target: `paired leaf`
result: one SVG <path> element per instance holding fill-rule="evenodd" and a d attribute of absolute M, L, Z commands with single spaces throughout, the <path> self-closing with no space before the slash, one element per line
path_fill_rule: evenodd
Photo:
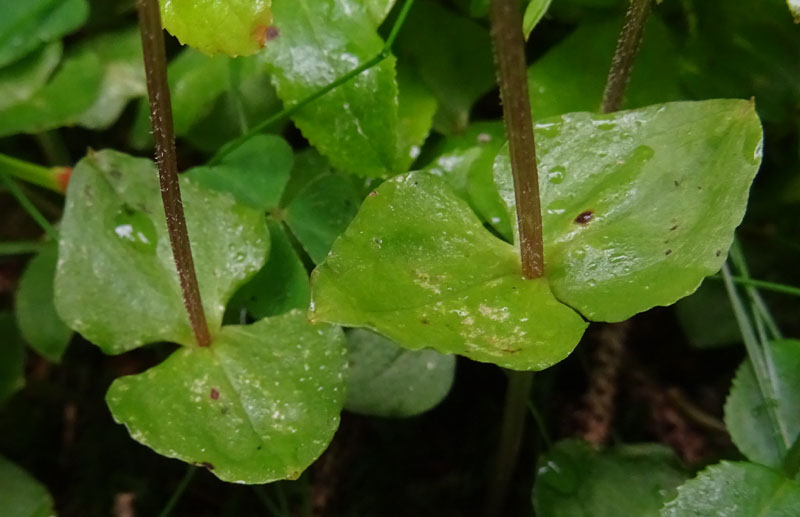
<path fill-rule="evenodd" d="M 184 307 L 167 232 L 156 169 L 152 162 L 111 151 L 102 151 L 91 154 L 78 163 L 70 180 L 60 235 L 59 260 L 55 283 L 55 306 L 66 324 L 109 353 L 120 353 L 146 343 L 163 340 L 189 345 L 194 342 Z M 230 195 L 211 192 L 182 177 L 181 188 L 196 271 L 207 318 L 213 336 L 219 328 L 227 299 L 265 262 L 269 241 L 262 213 L 236 203 Z"/>
<path fill-rule="evenodd" d="M 363 5 L 352 0 L 274 0 L 273 5 L 276 27 L 281 34 L 268 43 L 265 55 L 269 62 L 273 80 L 280 97 L 287 105 L 301 101 L 379 54 L 384 47 L 375 30 L 374 24 Z M 407 150 L 398 150 L 398 90 L 395 82 L 394 59 L 390 57 L 295 113 L 292 118 L 305 137 L 339 169 L 365 176 L 378 177 L 399 171 L 398 158 L 407 156 Z"/>
<path fill-rule="evenodd" d="M 294 479 L 323 452 L 335 432 L 344 400 L 346 352 L 342 330 L 333 326 L 309 326 L 302 311 L 293 311 L 285 315 L 263 320 L 248 326 L 226 326 L 220 331 L 211 347 L 182 347 L 161 364 L 141 374 L 120 378 L 113 383 L 107 395 L 107 401 L 115 419 L 128 427 L 133 438 L 162 454 L 206 467 L 222 480 L 243 483 L 263 483 L 280 479 Z"/>
<path fill-rule="evenodd" d="M 785 451 L 790 448 L 800 434 L 800 414 L 797 410 L 800 405 L 800 341 L 792 340 L 778 340 L 770 343 L 771 369 L 771 379 L 776 400 L 765 400 L 755 377 L 752 364 L 749 359 L 742 364 L 738 371 L 725 406 L 725 423 L 737 448 L 751 461 L 778 468 L 782 465 Z M 774 407 L 778 417 L 779 434 L 777 434 L 768 414 L 769 406 Z"/>
<path fill-rule="evenodd" d="M 0 507 L 6 515 L 17 517 L 50 517 L 55 515 L 53 501 L 47 490 L 40 483 L 24 470 L 0 455 Z"/>
<path fill-rule="evenodd" d="M 6 312 L 0 312 L 0 406 L 4 405 L 9 398 L 24 385 L 24 366 L 25 354 L 24 347 L 15 324 L 13 314 Z"/>
<path fill-rule="evenodd" d="M 600 111 L 604 88 L 622 23 L 621 18 L 602 21 L 589 21 L 582 24 L 570 35 L 530 66 L 528 70 L 529 91 L 533 115 L 537 120 L 575 111 Z M 666 27 L 654 16 L 648 23 L 642 45 L 636 60 L 626 92 L 624 107 L 635 108 L 684 98 L 680 89 L 677 65 L 677 50 Z"/>
<path fill-rule="evenodd" d="M 56 312 L 54 305 L 54 280 L 58 255 L 57 245 L 53 243 L 48 245 L 35 257 L 31 260 L 21 277 L 15 299 L 15 314 L 19 329 L 26 342 L 41 355 L 52 361 L 59 361 L 71 339 L 73 333 L 62 321 Z"/>
<path fill-rule="evenodd" d="M 670 448 L 655 444 L 625 445 L 601 451 L 584 442 L 573 440 L 566 440 L 558 443 L 539 459 L 533 494 L 533 505 L 538 516 L 543 517 L 617 517 L 622 516 L 657 517 L 664 503 L 675 497 L 678 486 L 686 480 L 687 474 Z"/>
<path fill-rule="evenodd" d="M 406 348 L 414 350 L 430 346 L 442 353 L 457 353 L 479 361 L 490 362 L 512 369 L 535 370 L 546 368 L 566 357 L 576 344 L 587 325 L 579 316 L 554 298 L 545 279 L 526 280 L 522 277 L 517 253 L 512 246 L 496 238 L 485 229 L 465 202 L 458 198 L 441 179 L 419 172 L 396 177 L 382 185 L 366 199 L 354 221 L 335 243 L 329 256 L 312 274 L 312 319 L 376 330 Z"/>
<path fill-rule="evenodd" d="M 409 417 L 424 413 L 438 404 L 446 397 L 453 383 L 455 371 L 455 356 L 443 355 L 429 349 L 410 351 L 375 333 L 361 329 L 354 329 L 348 333 L 348 381 L 346 409 L 361 414 L 384 417 Z"/>
<path fill-rule="evenodd" d="M 706 276 L 719 270 L 746 208 L 749 189 L 761 161 L 762 131 L 752 103 L 738 100 L 715 100 L 709 101 L 672 103 L 607 115 L 576 113 L 538 123 L 535 128 L 539 165 L 546 275 L 556 297 L 593 321 L 619 321 L 658 305 L 668 305 L 694 291 Z M 495 178 L 512 222 L 516 218 L 512 176 L 507 151 L 499 153 L 495 166 Z"/>
<path fill-rule="evenodd" d="M 3 3 L 0 7 L 0 67 L 5 66 L 33 51 L 43 44 L 51 42 L 80 27 L 88 19 L 89 7 L 87 0 L 30 0 L 19 2 L 11 1 Z"/>
<path fill-rule="evenodd" d="M 496 80 L 488 31 L 473 21 L 458 15 L 436 2 L 420 0 L 416 2 L 406 22 L 408 30 L 401 32 L 395 46 L 400 61 L 413 68 L 431 91 L 440 105 L 434 123 L 436 129 L 446 134 L 462 132 L 467 126 L 472 105 L 483 95 L 496 86 Z"/>
<path fill-rule="evenodd" d="M 232 56 L 244 56 L 254 54 L 263 48 L 271 36 L 272 13 L 270 0 L 255 2 L 248 0 L 212 0 L 201 2 L 182 0 L 160 0 L 162 22 L 165 28 L 183 44 L 191 46 L 207 54 L 226 54 Z"/>
<path fill-rule="evenodd" d="M 751 463 L 724 461 L 703 471 L 694 479 L 679 487 L 677 498 L 666 505 L 661 513 L 661 517 L 683 517 L 689 515 L 699 517 L 750 517 L 758 515 L 764 517 L 780 517 L 796 515 L 800 512 L 800 484 L 767 467 Z"/>

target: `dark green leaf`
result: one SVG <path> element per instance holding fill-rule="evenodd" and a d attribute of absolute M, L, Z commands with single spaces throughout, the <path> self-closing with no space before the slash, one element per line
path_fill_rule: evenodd
<path fill-rule="evenodd" d="M 156 169 L 151 160 L 135 158 L 113 151 L 92 153 L 77 164 L 70 180 L 60 235 L 59 260 L 55 284 L 55 303 L 59 314 L 68 325 L 108 353 L 120 353 L 146 343 L 163 340 L 190 345 L 194 340 L 183 303 L 167 232 Z M 241 206 L 229 195 L 207 190 L 182 177 L 181 188 L 197 276 L 212 337 L 219 329 L 226 302 L 239 286 L 260 269 L 266 259 L 269 239 L 263 215 L 260 211 Z"/>
<path fill-rule="evenodd" d="M 724 286 L 721 282 L 710 280 L 704 282 L 693 294 L 678 301 L 674 306 L 680 323 L 691 344 L 699 348 L 709 348 L 723 346 L 741 342 L 742 338 Z"/>
<path fill-rule="evenodd" d="M 54 307 L 54 280 L 58 255 L 57 245 L 53 243 L 48 245 L 35 257 L 30 262 L 20 279 L 15 301 L 15 313 L 20 332 L 28 344 L 41 355 L 52 361 L 59 361 L 71 339 L 73 333 L 61 320 Z"/>
<path fill-rule="evenodd" d="M 11 517 L 51 517 L 55 515 L 52 498 L 46 489 L 35 479 L 21 468 L 0 455 L 0 506 L 4 515 Z"/>
<path fill-rule="evenodd" d="M 398 66 L 398 72 L 397 79 L 399 90 L 398 127 L 398 145 L 400 150 L 407 150 L 407 155 L 398 157 L 398 168 L 406 171 L 421 152 L 421 146 L 430 132 L 437 107 L 437 102 L 432 93 L 415 73 L 407 67 Z"/>
<path fill-rule="evenodd" d="M 542 200 L 546 275 L 556 297 L 593 321 L 620 321 L 656 305 L 668 305 L 696 290 L 704 277 L 719 271 L 746 208 L 750 185 L 761 161 L 762 131 L 751 102 L 736 100 L 713 100 L 701 102 L 673 103 L 607 115 L 576 113 L 538 123 L 535 128 Z M 513 222 L 516 216 L 511 172 L 507 151 L 499 153 L 495 166 L 495 179 Z"/>
<path fill-rule="evenodd" d="M 31 52 L 42 44 L 51 42 L 80 27 L 88 17 L 89 7 L 86 0 L 28 0 L 24 1 L 4 1 L 0 7 L 0 67 L 5 66 Z"/>
<path fill-rule="evenodd" d="M 356 218 L 334 245 L 329 256 L 312 274 L 312 319 L 376 330 L 404 347 L 414 350 L 429 347 L 443 353 L 457 353 L 479 361 L 490 362 L 512 369 L 539 370 L 555 364 L 571 352 L 587 325 L 577 314 L 554 298 L 545 279 L 526 280 L 522 277 L 518 254 L 512 246 L 498 239 L 485 229 L 466 203 L 457 197 L 443 181 L 423 171 L 400 176 L 384 183 L 364 202 Z"/>
<path fill-rule="evenodd" d="M 533 504 L 538 517 L 657 517 L 664 503 L 675 497 L 678 486 L 686 480 L 687 474 L 673 452 L 665 446 L 654 444 L 624 445 L 601 451 L 584 442 L 573 440 L 558 442 L 539 461 L 533 495 Z"/>
<path fill-rule="evenodd" d="M 766 467 L 751 463 L 724 461 L 703 471 L 694 479 L 679 487 L 679 495 L 676 499 L 667 504 L 661 513 L 661 517 L 789 517 L 800 514 L 800 483 L 789 479 Z"/>
<path fill-rule="evenodd" d="M 133 438 L 164 455 L 204 466 L 225 482 L 263 483 L 280 479 L 294 479 L 323 452 L 335 432 L 344 400 L 346 353 L 342 331 L 337 326 L 309 326 L 304 312 L 293 311 L 285 315 L 259 321 L 251 326 L 224 326 L 210 348 L 183 347 L 161 364 L 141 374 L 120 378 L 113 383 L 107 395 L 107 401 L 115 419 L 127 426 Z"/>
<path fill-rule="evenodd" d="M 744 362 L 738 371 L 725 406 L 725 423 L 737 448 L 751 461 L 774 467 L 780 467 L 784 459 L 783 454 L 800 435 L 800 350 L 800 341 L 792 340 L 771 341 L 769 353 L 771 358 L 770 379 L 776 396 L 776 400 L 765 400 L 756 380 L 752 364 L 748 359 Z M 768 406 L 773 406 L 778 416 L 780 433 L 776 435 L 768 413 Z"/>
<path fill-rule="evenodd" d="M 0 406 L 4 405 L 9 398 L 24 385 L 24 361 L 25 357 L 24 348 L 12 314 L 8 312 L 0 312 Z"/>
<path fill-rule="evenodd" d="M 282 138 L 272 135 L 256 135 L 231 153 L 218 165 L 213 166 L 195 167 L 184 174 L 195 183 L 210 190 L 230 193 L 242 204 L 264 211 L 277 208 L 293 164 L 293 155 L 291 147 Z"/>
<path fill-rule="evenodd" d="M 361 329 L 354 329 L 348 333 L 348 381 L 346 409 L 361 414 L 384 417 L 408 417 L 420 414 L 439 404 L 447 395 L 452 385 L 455 372 L 455 356 L 444 355 L 430 349 L 410 351 L 375 333 Z"/>
<path fill-rule="evenodd" d="M 292 232 L 315 263 L 318 263 L 325 259 L 335 240 L 346 228 L 357 212 L 361 199 L 353 183 L 345 176 L 338 174 L 329 174 L 317 178 L 296 196 L 285 209 L 285 220 Z"/>
<path fill-rule="evenodd" d="M 62 45 L 60 40 L 52 43 L 45 45 L 9 66 L 0 69 L 0 109 L 25 101 L 35 94 L 47 81 L 61 60 L 62 54 Z"/>
<path fill-rule="evenodd" d="M 406 23 L 409 30 L 402 31 L 395 48 L 400 60 L 415 69 L 423 81 L 433 93 L 439 103 L 435 121 L 436 129 L 447 134 L 461 132 L 467 127 L 472 106 L 483 95 L 495 87 L 496 82 L 488 31 L 473 21 L 460 16 L 437 3 L 425 0 L 419 0 L 415 4 Z"/>

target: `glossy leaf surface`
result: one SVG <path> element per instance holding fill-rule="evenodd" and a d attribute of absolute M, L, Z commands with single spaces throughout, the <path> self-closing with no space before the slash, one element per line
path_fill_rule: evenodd
<path fill-rule="evenodd" d="M 72 331 L 62 322 L 55 309 L 53 300 L 54 294 L 54 280 L 58 255 L 57 245 L 53 243 L 48 245 L 35 257 L 30 261 L 21 277 L 15 299 L 15 314 L 20 332 L 27 343 L 41 355 L 52 361 L 59 361 L 72 337 Z"/>
<path fill-rule="evenodd" d="M 0 455 L 0 507 L 5 515 L 16 517 L 51 517 L 55 515 L 53 502 L 49 493 L 40 483 L 24 470 Z"/>
<path fill-rule="evenodd" d="M 430 349 L 410 351 L 375 333 L 361 329 L 355 329 L 347 333 L 348 347 L 348 384 L 345 408 L 356 413 L 384 417 L 410 417 L 427 411 L 441 402 L 447 395 L 453 383 L 455 371 L 455 356 L 442 354 Z"/>
<path fill-rule="evenodd" d="M 123 377 L 113 383 L 107 395 L 107 401 L 115 419 L 128 427 L 132 437 L 163 455 L 204 466 L 226 482 L 263 483 L 280 479 L 294 479 L 324 451 L 338 425 L 340 411 L 344 401 L 346 350 L 341 329 L 328 325 L 310 326 L 303 311 L 293 311 L 285 315 L 263 320 L 248 326 L 225 326 L 209 348 L 183 347 L 161 364 L 139 375 Z"/>
<path fill-rule="evenodd" d="M 683 517 L 689 515 L 696 517 L 789 517 L 800 513 L 800 484 L 767 467 L 751 463 L 723 461 L 704 470 L 694 479 L 680 486 L 678 498 L 665 505 L 660 517 Z"/>
<path fill-rule="evenodd" d="M 539 461 L 533 495 L 533 505 L 539 517 L 617 517 L 622 516 L 657 517 L 664 503 L 675 497 L 678 486 L 686 480 L 687 474 L 673 452 L 667 447 L 656 444 L 624 445 L 601 451 L 587 443 L 575 440 L 569 440 L 556 443 Z"/>
<path fill-rule="evenodd" d="M 8 312 L 0 312 L 0 355 L 0 390 L 0 406 L 4 405 L 9 398 L 24 385 L 24 366 L 25 354 L 24 347 L 15 324 L 13 315 Z"/>
<path fill-rule="evenodd" d="M 186 172 L 186 176 L 199 185 L 212 190 L 231 193 L 239 202 L 250 207 L 264 211 L 277 208 L 283 190 L 288 180 L 293 163 L 292 149 L 284 139 L 271 135 L 256 135 L 224 158 L 218 165 L 197 167 Z"/>
<path fill-rule="evenodd" d="M 376 33 L 374 24 L 361 4 L 350 0 L 275 0 L 273 4 L 275 23 L 281 34 L 268 43 L 265 55 L 269 61 L 273 80 L 279 95 L 286 104 L 300 101 L 374 57 L 383 49 L 383 43 Z M 365 176 L 377 177 L 398 171 L 397 156 L 406 156 L 407 150 L 398 150 L 398 90 L 395 81 L 394 58 L 389 58 L 295 113 L 292 118 L 306 138 L 339 169 Z"/>
<path fill-rule="evenodd" d="M 28 1 L 7 1 L 0 5 L 0 67 L 7 65 L 33 51 L 42 44 L 50 42 L 80 27 L 87 19 L 89 12 L 89 3 L 85 0 L 30 0 Z"/>
<path fill-rule="evenodd" d="M 384 183 L 366 199 L 354 221 L 335 243 L 327 259 L 312 274 L 312 320 L 369 328 L 412 350 L 430 346 L 442 353 L 457 353 L 479 361 L 490 362 L 512 369 L 535 370 L 546 368 L 564 358 L 576 345 L 586 326 L 582 318 L 554 298 L 545 279 L 527 280 L 522 278 L 518 256 L 512 246 L 498 239 L 485 229 L 466 203 L 456 196 L 443 181 L 423 171 L 400 176 Z"/>
<path fill-rule="evenodd" d="M 406 23 L 407 29 L 401 32 L 394 48 L 401 61 L 416 70 L 422 80 L 433 93 L 439 105 L 435 121 L 436 129 L 447 134 L 464 131 L 469 121 L 469 113 L 474 103 L 483 95 L 495 87 L 496 81 L 488 31 L 473 21 L 461 16 L 438 3 L 425 0 L 417 0 Z"/>
<path fill-rule="evenodd" d="M 70 181 L 60 236 L 59 261 L 55 284 L 56 309 L 67 324 L 108 353 L 120 353 L 146 343 L 163 340 L 189 345 L 194 341 L 184 307 L 167 232 L 156 169 L 151 160 L 134 158 L 114 151 L 101 151 L 89 155 L 76 166 Z M 227 300 L 240 285 L 261 268 L 267 256 L 269 237 L 261 212 L 237 204 L 231 195 L 209 191 L 182 177 L 181 188 L 197 276 L 212 337 L 219 327 Z"/>
<path fill-rule="evenodd" d="M 792 340 L 782 340 L 769 343 L 773 366 L 771 378 L 776 400 L 765 400 L 756 380 L 752 364 L 749 359 L 744 362 L 738 371 L 725 406 L 725 422 L 734 444 L 751 461 L 773 467 L 780 467 L 784 459 L 784 453 L 794 442 L 800 433 L 800 413 L 797 409 L 800 405 L 800 341 Z M 779 420 L 777 434 L 768 413 L 770 406 L 775 408 Z"/>
<path fill-rule="evenodd" d="M 556 297 L 593 321 L 620 321 L 656 305 L 668 305 L 696 290 L 704 277 L 719 271 L 746 208 L 749 189 L 761 161 L 762 131 L 752 103 L 733 99 L 697 102 L 672 103 L 608 115 L 574 113 L 538 123 L 535 128 L 542 202 L 546 275 Z M 516 214 L 508 151 L 499 153 L 495 165 L 495 181 L 513 222 Z"/>
<path fill-rule="evenodd" d="M 254 54 L 263 48 L 270 37 L 269 29 L 272 25 L 272 13 L 270 0 L 209 0 L 201 2 L 190 0 L 160 0 L 163 26 L 184 45 L 189 45 L 208 54 L 226 54 L 232 56 L 244 56 Z"/>

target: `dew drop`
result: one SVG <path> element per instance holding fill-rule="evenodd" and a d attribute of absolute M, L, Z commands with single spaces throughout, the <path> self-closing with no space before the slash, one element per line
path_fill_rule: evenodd
<path fill-rule="evenodd" d="M 154 224 L 143 212 L 126 210 L 115 216 L 113 222 L 113 231 L 115 236 L 119 239 L 125 242 L 138 251 L 153 253 L 155 250 L 157 242 L 157 236 Z"/>

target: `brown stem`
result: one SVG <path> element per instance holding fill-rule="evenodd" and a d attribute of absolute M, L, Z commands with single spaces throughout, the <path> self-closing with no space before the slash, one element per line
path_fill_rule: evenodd
<path fill-rule="evenodd" d="M 611 113 L 620 109 L 632 68 L 640 47 L 646 22 L 652 6 L 652 0 L 630 0 L 631 2 L 626 14 L 625 22 L 619 38 L 608 77 L 603 98 L 602 113 Z"/>
<path fill-rule="evenodd" d="M 492 0 L 490 11 L 491 29 L 505 122 L 508 135 L 511 163 L 514 182 L 520 243 L 522 271 L 525 278 L 538 278 L 544 275 L 542 232 L 542 224 L 537 167 L 530 105 L 529 101 L 521 11 L 518 0 Z"/>
<path fill-rule="evenodd" d="M 139 15 L 151 117 L 156 145 L 156 157 L 169 237 L 182 291 L 183 299 L 197 343 L 201 347 L 209 347 L 211 340 L 197 281 L 181 197 L 178 176 L 170 95 L 167 79 L 165 47 L 158 0 L 138 0 L 137 5 Z"/>

